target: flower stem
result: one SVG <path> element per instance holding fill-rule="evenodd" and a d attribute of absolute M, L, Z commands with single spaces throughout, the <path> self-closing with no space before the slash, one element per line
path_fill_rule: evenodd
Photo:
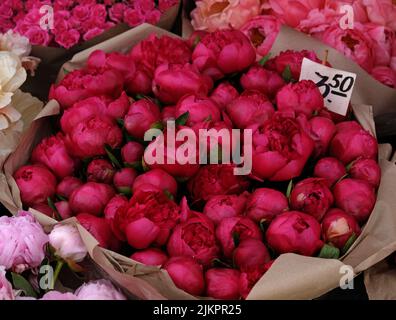
<path fill-rule="evenodd" d="M 52 288 L 54 288 L 59 275 L 62 268 L 64 264 L 64 261 L 60 260 L 58 260 L 56 265 L 53 277 L 52 286 Z"/>

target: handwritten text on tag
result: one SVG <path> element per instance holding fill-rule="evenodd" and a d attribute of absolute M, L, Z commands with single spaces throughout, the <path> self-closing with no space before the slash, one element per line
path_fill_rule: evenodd
<path fill-rule="evenodd" d="M 334 69 L 312 61 L 306 58 L 303 59 L 300 80 L 311 80 L 316 83 L 321 92 L 325 102 L 325 106 L 331 111 L 342 115 L 346 115 L 356 79 L 356 74 L 341 70 Z"/>

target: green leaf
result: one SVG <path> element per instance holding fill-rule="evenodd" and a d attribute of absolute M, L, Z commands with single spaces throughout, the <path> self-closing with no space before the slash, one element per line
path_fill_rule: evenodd
<path fill-rule="evenodd" d="M 266 228 L 266 223 L 265 225 L 266 219 L 261 219 L 259 223 L 260 228 L 263 233 L 265 232 Z"/>
<path fill-rule="evenodd" d="M 186 123 L 189 117 L 189 113 L 188 111 L 186 112 L 181 115 L 175 120 L 175 124 L 178 126 L 184 126 Z"/>
<path fill-rule="evenodd" d="M 267 63 L 271 56 L 271 53 L 269 53 L 263 57 L 258 63 L 259 65 L 263 66 Z"/>
<path fill-rule="evenodd" d="M 128 197 L 130 197 L 132 195 L 132 191 L 130 187 L 118 187 L 117 190 L 119 193 L 124 195 Z"/>
<path fill-rule="evenodd" d="M 286 197 L 289 198 L 293 188 L 293 181 L 292 178 L 289 182 L 286 193 Z"/>
<path fill-rule="evenodd" d="M 116 120 L 118 124 L 122 129 L 124 126 L 124 120 L 120 118 L 119 118 Z"/>
<path fill-rule="evenodd" d="M 110 160 L 113 164 L 116 167 L 121 169 L 122 167 L 120 163 L 114 154 L 114 150 L 108 145 L 105 145 L 105 149 L 106 153 Z"/>
<path fill-rule="evenodd" d="M 340 256 L 340 250 L 337 248 L 331 245 L 325 244 L 322 248 L 318 256 L 319 258 L 334 259 L 338 259 Z"/>
<path fill-rule="evenodd" d="M 216 258 L 212 260 L 212 265 L 215 267 L 221 267 L 232 268 L 232 266 L 226 263 L 218 258 Z"/>
<path fill-rule="evenodd" d="M 12 277 L 13 287 L 18 290 L 22 290 L 25 294 L 27 296 L 37 298 L 37 293 L 33 288 L 29 282 L 22 276 L 19 274 L 11 272 Z"/>
<path fill-rule="evenodd" d="M 66 75 L 70 73 L 70 71 L 69 71 L 65 68 L 63 68 L 63 73 Z"/>
<path fill-rule="evenodd" d="M 49 197 L 48 196 L 47 200 L 49 207 L 53 210 L 55 217 L 56 220 L 61 221 L 63 220 L 51 198 Z"/>
<path fill-rule="evenodd" d="M 287 65 L 282 74 L 283 79 L 288 83 L 292 81 L 292 76 L 291 69 L 289 65 Z"/>
<path fill-rule="evenodd" d="M 142 94 L 138 94 L 135 96 L 136 100 L 149 99 L 151 98 L 147 96 Z"/>
<path fill-rule="evenodd" d="M 195 48 L 201 40 L 201 38 L 202 37 L 198 36 L 194 39 L 193 46 L 193 48 Z"/>
<path fill-rule="evenodd" d="M 146 163 L 145 162 L 143 157 L 142 160 L 142 167 L 144 172 L 146 172 L 150 170 L 150 169 Z"/>
<path fill-rule="evenodd" d="M 174 197 L 170 191 L 166 189 L 165 188 L 164 193 L 168 198 L 169 199 L 173 201 L 174 201 Z"/>
<path fill-rule="evenodd" d="M 239 233 L 235 232 L 232 235 L 234 244 L 236 248 L 239 245 L 240 241 L 240 237 Z"/>
<path fill-rule="evenodd" d="M 357 236 L 354 232 L 349 239 L 347 241 L 341 251 L 342 255 L 344 255 L 349 249 L 353 244 L 357 238 Z"/>
<path fill-rule="evenodd" d="M 164 125 L 163 125 L 162 121 L 158 121 L 154 123 L 149 127 L 152 129 L 157 129 L 162 130 L 164 129 Z"/>
<path fill-rule="evenodd" d="M 346 167 L 346 171 L 349 172 L 355 161 L 353 161 L 349 163 Z"/>
<path fill-rule="evenodd" d="M 68 200 L 64 197 L 58 194 L 56 194 L 56 198 L 57 198 L 61 201 L 66 201 Z"/>
<path fill-rule="evenodd" d="M 142 164 L 142 162 L 141 161 L 137 161 L 133 163 L 124 163 L 124 166 L 128 168 L 132 168 L 140 172 L 143 171 Z"/>

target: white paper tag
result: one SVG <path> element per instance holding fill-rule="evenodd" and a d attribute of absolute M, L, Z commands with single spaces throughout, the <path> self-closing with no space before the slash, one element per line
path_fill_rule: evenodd
<path fill-rule="evenodd" d="M 356 74 L 345 71 L 332 68 L 326 66 L 315 62 L 309 59 L 305 58 L 303 60 L 300 78 L 299 80 L 311 80 L 317 85 L 323 96 L 325 105 L 329 110 L 338 114 L 346 115 L 356 79 Z"/>

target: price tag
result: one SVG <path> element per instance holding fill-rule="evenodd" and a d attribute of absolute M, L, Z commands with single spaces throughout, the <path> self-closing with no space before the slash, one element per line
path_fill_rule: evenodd
<path fill-rule="evenodd" d="M 356 74 L 341 70 L 334 69 L 305 58 L 303 60 L 300 78 L 299 80 L 311 80 L 317 85 L 321 92 L 325 102 L 325 106 L 331 111 L 342 115 L 346 115 L 356 79 Z"/>

